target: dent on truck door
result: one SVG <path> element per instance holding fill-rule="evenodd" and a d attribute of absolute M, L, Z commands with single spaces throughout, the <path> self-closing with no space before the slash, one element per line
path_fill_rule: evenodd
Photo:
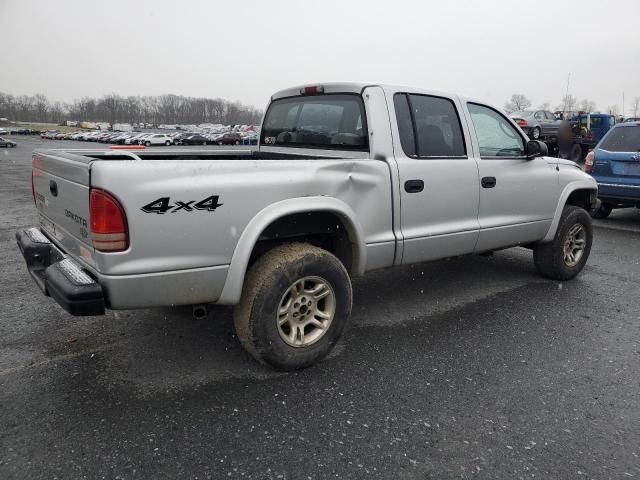
<path fill-rule="evenodd" d="M 468 108 L 476 136 L 477 148 L 479 152 L 478 165 L 479 175 L 481 180 L 479 214 L 480 231 L 476 251 L 484 251 L 502 247 L 531 242 L 542 239 L 550 226 L 557 202 L 559 193 L 558 174 L 555 163 L 550 163 L 543 157 L 527 159 L 525 155 L 525 140 L 513 125 L 502 114 L 487 106 L 469 102 Z"/>
<path fill-rule="evenodd" d="M 467 154 L 469 142 L 468 134 L 461 126 L 457 102 L 452 99 L 434 96 L 407 94 L 395 93 L 393 101 L 396 117 L 394 133 L 400 141 L 395 154 L 399 170 L 401 197 L 401 226 L 404 239 L 403 263 L 410 263 L 472 252 L 478 233 L 478 175 L 475 159 Z"/>

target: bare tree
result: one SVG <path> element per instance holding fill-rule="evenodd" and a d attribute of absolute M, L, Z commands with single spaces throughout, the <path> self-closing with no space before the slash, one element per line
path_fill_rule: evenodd
<path fill-rule="evenodd" d="M 504 108 L 507 113 L 511 113 L 515 111 L 525 110 L 531 106 L 531 101 L 523 94 L 513 94 L 508 102 L 505 103 Z"/>
<path fill-rule="evenodd" d="M 576 108 L 577 104 L 577 98 L 570 94 L 567 94 L 562 100 L 560 104 L 558 105 L 557 109 L 562 111 L 564 112 L 568 111 L 572 111 Z"/>
<path fill-rule="evenodd" d="M 546 110 L 546 111 L 550 110 L 550 103 L 548 102 L 546 102 L 536 107 L 540 110 Z"/>
<path fill-rule="evenodd" d="M 619 114 L 619 106 L 616 104 L 615 104 L 607 107 L 607 112 L 608 110 L 609 114 L 616 116 Z"/>
<path fill-rule="evenodd" d="M 638 118 L 638 114 L 640 113 L 640 97 L 635 97 L 633 101 L 633 117 Z"/>
<path fill-rule="evenodd" d="M 592 100 L 583 99 L 579 104 L 579 107 L 578 107 L 580 111 L 589 112 L 596 110 L 596 103 Z"/>
<path fill-rule="evenodd" d="M 116 94 L 109 94 L 97 99 L 85 98 L 75 100 L 70 105 L 59 102 L 51 102 L 43 95 L 14 97 L 0 92 L 0 116 L 19 121 L 60 122 L 65 120 L 96 121 L 115 123 L 122 122 L 136 123 L 141 122 L 155 124 L 193 124 L 210 123 L 233 124 L 258 124 L 263 113 L 253 107 L 221 99 L 185 97 L 171 94 L 149 97 L 122 97 Z"/>

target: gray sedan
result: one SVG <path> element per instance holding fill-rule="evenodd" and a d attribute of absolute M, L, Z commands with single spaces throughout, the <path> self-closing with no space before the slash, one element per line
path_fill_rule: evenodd
<path fill-rule="evenodd" d="M 530 138 L 535 139 L 539 139 L 541 136 L 546 137 L 554 135 L 557 135 L 561 121 L 556 119 L 552 112 L 541 110 L 527 110 L 523 111 L 518 111 L 510 114 L 511 118 L 525 131 Z"/>

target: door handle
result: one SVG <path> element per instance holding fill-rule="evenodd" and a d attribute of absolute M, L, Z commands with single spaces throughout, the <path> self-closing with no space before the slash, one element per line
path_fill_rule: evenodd
<path fill-rule="evenodd" d="M 58 187 L 56 182 L 52 180 L 51 179 L 49 187 L 51 194 L 55 197 L 57 197 L 58 193 Z"/>
<path fill-rule="evenodd" d="M 409 193 L 418 193 L 424 190 L 424 183 L 422 180 L 416 179 L 414 180 L 407 180 L 404 185 L 405 191 Z"/>
<path fill-rule="evenodd" d="M 497 182 L 495 177 L 483 177 L 481 180 L 481 186 L 484 188 L 493 188 L 495 187 Z"/>

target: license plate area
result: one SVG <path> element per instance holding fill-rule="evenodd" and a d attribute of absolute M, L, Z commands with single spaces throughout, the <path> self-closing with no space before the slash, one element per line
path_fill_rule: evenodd
<path fill-rule="evenodd" d="M 624 174 L 629 175 L 640 175 L 640 162 L 625 162 L 624 169 Z"/>

